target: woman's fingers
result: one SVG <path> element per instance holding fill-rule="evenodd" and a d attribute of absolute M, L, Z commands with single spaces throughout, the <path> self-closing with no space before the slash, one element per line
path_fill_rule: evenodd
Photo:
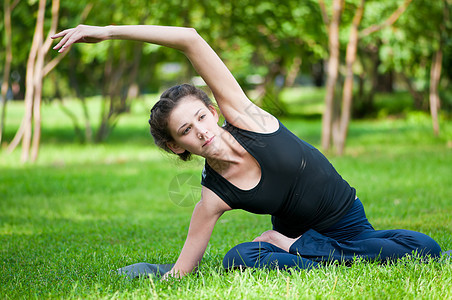
<path fill-rule="evenodd" d="M 65 30 L 52 36 L 52 38 L 62 38 L 52 49 L 59 49 L 59 52 L 63 52 L 67 48 L 73 44 L 79 42 L 83 42 L 92 43 L 99 42 L 105 39 L 103 32 L 100 27 L 94 26 L 79 25 L 77 27 Z"/>
<path fill-rule="evenodd" d="M 62 31 L 58 33 L 57 33 L 50 37 L 53 39 L 58 38 L 63 36 L 72 29 L 67 29 Z"/>
<path fill-rule="evenodd" d="M 69 40 L 73 34 L 73 31 L 76 29 L 69 29 L 64 31 L 63 31 L 53 36 L 52 38 L 55 38 L 64 37 L 52 48 L 56 50 L 59 49 L 59 52 L 62 52 L 74 42 L 70 42 Z"/>

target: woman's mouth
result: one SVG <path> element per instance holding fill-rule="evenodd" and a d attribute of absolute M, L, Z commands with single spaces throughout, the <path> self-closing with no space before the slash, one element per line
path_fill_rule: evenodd
<path fill-rule="evenodd" d="M 204 147 L 212 143 L 213 140 L 215 136 L 213 136 L 207 140 L 203 145 L 202 147 Z"/>

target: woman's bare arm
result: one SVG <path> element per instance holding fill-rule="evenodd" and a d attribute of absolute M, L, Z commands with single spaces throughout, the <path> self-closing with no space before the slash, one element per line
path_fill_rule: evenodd
<path fill-rule="evenodd" d="M 74 28 L 65 30 L 53 36 L 53 38 L 63 38 L 54 48 L 62 52 L 75 43 L 93 43 L 111 39 L 133 40 L 147 42 L 172 48 L 182 51 L 191 62 L 195 69 L 212 91 L 220 109 L 226 120 L 236 126 L 245 129 L 260 132 L 272 132 L 279 126 L 275 118 L 252 103 L 247 97 L 240 86 L 221 59 L 200 35 L 192 28 L 146 25 L 108 26 L 104 27 L 80 25 Z"/>
<path fill-rule="evenodd" d="M 203 187 L 202 196 L 202 200 L 198 202 L 194 209 L 185 243 L 177 261 L 173 269 L 165 276 L 170 276 L 179 277 L 191 272 L 196 268 L 201 261 L 211 236 L 214 226 L 221 215 L 226 211 L 232 209 L 226 204 L 220 198 L 211 191 Z"/>

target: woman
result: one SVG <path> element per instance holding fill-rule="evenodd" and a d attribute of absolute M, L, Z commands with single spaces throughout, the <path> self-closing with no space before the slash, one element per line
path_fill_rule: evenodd
<path fill-rule="evenodd" d="M 193 154 L 205 157 L 205 167 L 203 171 L 201 199 L 195 206 L 186 241 L 178 259 L 169 274 L 176 276 L 182 276 L 193 271 L 201 261 L 215 224 L 224 212 L 239 208 L 255 213 L 272 215 L 273 230 L 266 231 L 252 242 L 237 245 L 226 254 L 223 264 L 226 268 L 243 267 L 297 267 L 308 269 L 326 261 L 335 260 L 350 262 L 357 256 L 365 259 L 387 261 L 408 255 L 415 251 L 421 256 L 437 257 L 441 251 L 439 245 L 425 234 L 404 230 L 375 231 L 369 223 L 354 188 L 349 186 L 320 152 L 291 133 L 273 116 L 251 102 L 222 61 L 194 29 L 162 26 L 112 26 L 100 27 L 80 25 L 57 34 L 52 38 L 62 38 L 54 48 L 62 52 L 74 43 L 83 42 L 98 42 L 110 39 L 123 39 L 147 42 L 173 48 L 183 52 L 209 87 L 227 123 L 224 127 L 218 126 L 219 115 L 206 95 L 201 91 L 189 85 L 181 85 L 168 89 L 152 109 L 150 119 L 151 131 L 157 145 L 180 156 L 185 161 Z"/>

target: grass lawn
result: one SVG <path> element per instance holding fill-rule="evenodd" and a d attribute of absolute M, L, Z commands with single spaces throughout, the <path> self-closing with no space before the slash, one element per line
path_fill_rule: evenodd
<path fill-rule="evenodd" d="M 7 156 L 3 148 L 0 158 L 0 298 L 132 298 L 209 299 L 216 298 L 239 299 L 278 299 L 282 298 L 331 299 L 452 299 L 452 265 L 450 261 L 425 264 L 409 259 L 387 266 L 358 262 L 351 267 L 329 266 L 318 270 L 286 272 L 275 270 L 224 272 L 221 266 L 222 257 L 233 245 L 250 240 L 271 227 L 270 216 L 259 216 L 239 211 L 228 212 L 218 221 L 199 272 L 178 280 L 141 280 L 129 281 L 111 274 L 110 270 L 138 262 L 170 263 L 176 260 L 184 242 L 198 188 L 187 185 L 178 190 L 173 180 L 184 177 L 199 183 L 203 162 L 198 159 L 188 163 L 182 163 L 156 149 L 148 132 L 147 121 L 150 101 L 135 102 L 131 115 L 123 116 L 107 142 L 96 145 L 82 145 L 72 142 L 75 138 L 71 124 L 56 103 L 44 104 L 43 109 L 43 131 L 41 153 L 36 164 L 20 164 L 20 149 Z M 326 154 L 344 178 L 357 189 L 370 221 L 376 229 L 404 228 L 423 232 L 437 240 L 444 251 L 452 248 L 452 121 L 442 120 L 440 137 L 433 137 L 429 116 L 410 112 L 405 118 L 356 121 L 351 124 L 346 153 L 342 158 Z M 282 119 L 289 129 L 315 146 L 320 145 L 320 119 Z M 8 107 L 7 136 L 10 140 L 22 117 L 21 104 L 12 102 Z M 67 105 L 75 114 L 82 115 L 78 103 L 69 101 Z M 93 121 L 99 104 L 92 99 L 90 103 Z M 317 104 L 306 103 L 310 115 Z M 178 194 L 185 192 L 191 196 L 184 199 Z M 303 110 L 303 103 L 298 103 L 298 109 Z"/>

